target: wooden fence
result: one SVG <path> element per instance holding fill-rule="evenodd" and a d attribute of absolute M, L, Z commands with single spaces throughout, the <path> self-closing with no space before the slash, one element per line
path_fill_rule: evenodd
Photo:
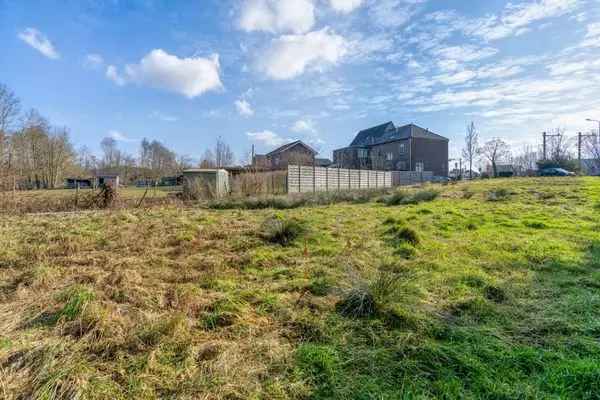
<path fill-rule="evenodd" d="M 331 191 L 384 188 L 392 187 L 392 173 L 387 171 L 359 170 L 290 165 L 287 172 L 287 181 L 288 193 L 303 193 L 325 191 Z"/>

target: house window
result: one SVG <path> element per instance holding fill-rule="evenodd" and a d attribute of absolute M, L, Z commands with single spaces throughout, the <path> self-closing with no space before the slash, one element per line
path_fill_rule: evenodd
<path fill-rule="evenodd" d="M 406 153 L 406 144 L 404 143 L 400 143 L 399 146 L 399 150 L 401 154 Z"/>
<path fill-rule="evenodd" d="M 359 158 L 363 159 L 368 157 L 368 153 L 367 149 L 358 149 L 358 158 Z"/>
<path fill-rule="evenodd" d="M 415 167 L 415 171 L 419 172 L 423 172 L 424 170 L 424 163 L 422 162 L 416 162 Z"/>
<path fill-rule="evenodd" d="M 390 152 L 386 154 L 386 160 L 388 161 L 392 161 L 394 157 L 393 158 L 393 153 Z"/>

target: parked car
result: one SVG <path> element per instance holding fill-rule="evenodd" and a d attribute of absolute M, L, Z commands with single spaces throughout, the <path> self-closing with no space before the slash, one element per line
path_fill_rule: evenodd
<path fill-rule="evenodd" d="M 446 183 L 452 180 L 451 179 L 451 178 L 443 176 L 434 176 L 431 178 L 431 182 L 434 183 Z"/>
<path fill-rule="evenodd" d="M 562 168 L 546 168 L 542 170 L 539 173 L 540 176 L 575 176 L 575 172 L 568 171 Z"/>

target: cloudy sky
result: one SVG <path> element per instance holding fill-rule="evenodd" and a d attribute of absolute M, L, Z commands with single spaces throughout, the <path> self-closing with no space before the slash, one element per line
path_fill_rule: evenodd
<path fill-rule="evenodd" d="M 358 130 L 391 120 L 397 124 L 414 123 L 450 138 L 453 153 L 460 149 L 466 124 L 473 119 L 485 138 L 502 137 L 516 147 L 526 142 L 536 143 L 542 131 L 562 127 L 570 133 L 595 128 L 585 118 L 600 118 L 600 0 L 297 0 L 0 0 L 0 80 L 18 94 L 27 108 L 36 107 L 55 124 L 70 126 L 74 143 L 98 149 L 101 138 L 111 135 L 126 149 L 134 153 L 142 136 L 160 140 L 180 153 L 197 157 L 221 135 L 241 155 L 254 144 L 263 152 L 292 139 L 302 139 L 319 149 L 324 157 L 334 149 L 348 144 Z"/>

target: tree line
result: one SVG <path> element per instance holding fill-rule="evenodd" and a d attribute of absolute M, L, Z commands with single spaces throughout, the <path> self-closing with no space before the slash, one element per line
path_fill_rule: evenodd
<path fill-rule="evenodd" d="M 537 147 L 530 144 L 526 144 L 514 153 L 510 145 L 500 138 L 493 138 L 480 145 L 480 133 L 472 121 L 467 127 L 462 152 L 462 159 L 465 160 L 466 174 L 469 178 L 473 178 L 473 165 L 484 162 L 490 170 L 485 172 L 480 168 L 482 174 L 489 174 L 496 178 L 499 174 L 499 165 L 510 164 L 514 173 L 520 175 L 533 175 L 536 170 L 550 167 L 563 168 L 572 171 L 579 170 L 578 159 L 580 149 L 582 156 L 592 159 L 600 169 L 600 140 L 598 135 L 594 134 L 585 135 L 582 140 L 581 149 L 576 148 L 580 145 L 575 138 L 568 138 L 565 134 L 565 130 L 561 128 L 556 128 L 547 136 L 545 152 L 542 146 Z M 462 169 L 458 174 L 463 175 Z"/>
<path fill-rule="evenodd" d="M 118 174 L 124 184 L 131 184 L 138 181 L 155 182 L 162 177 L 179 175 L 183 169 L 193 167 L 195 163 L 190 157 L 179 155 L 158 140 L 141 139 L 138 156 L 132 155 L 119 148 L 118 141 L 111 137 L 103 138 L 100 144 L 101 154 L 94 154 L 86 145 L 76 149 L 70 138 L 68 128 L 53 125 L 35 109 L 23 111 L 21 102 L 17 95 L 6 86 L 0 83 L 0 188 L 37 189 L 62 187 L 66 177 L 90 178 L 102 174 Z M 233 165 L 235 157 L 230 147 L 222 138 L 218 138 L 213 149 L 207 149 L 197 166 L 205 168 L 221 168 Z"/>

